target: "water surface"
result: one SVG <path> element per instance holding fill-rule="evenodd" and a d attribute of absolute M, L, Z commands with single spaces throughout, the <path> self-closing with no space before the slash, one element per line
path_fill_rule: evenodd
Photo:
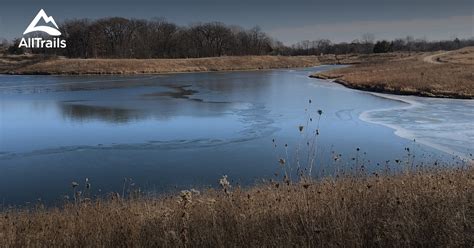
<path fill-rule="evenodd" d="M 339 85 L 307 77 L 311 72 L 329 69 L 333 66 L 322 66 L 309 69 L 152 75 L 114 76 L 0 76 L 0 198 L 6 204 L 22 204 L 40 199 L 46 202 L 54 202 L 66 194 L 71 194 L 71 181 L 82 182 L 86 177 L 90 179 L 95 193 L 123 190 L 123 178 L 132 178 L 136 186 L 151 191 L 159 192 L 196 187 L 216 186 L 218 178 L 227 174 L 234 184 L 250 185 L 263 178 L 270 178 L 281 172 L 277 159 L 284 158 L 296 168 L 296 156 L 303 162 L 306 139 L 316 127 L 319 108 L 323 111 L 319 124 L 315 175 L 334 173 L 334 156 L 340 156 L 336 166 L 353 167 L 355 157 L 371 169 L 408 157 L 405 148 L 410 147 L 418 162 L 457 161 L 470 159 L 473 145 L 473 101 L 410 98 L 404 99 L 390 99 L 385 96 L 347 89 Z M 297 129 L 300 125 L 306 126 L 302 133 Z"/>

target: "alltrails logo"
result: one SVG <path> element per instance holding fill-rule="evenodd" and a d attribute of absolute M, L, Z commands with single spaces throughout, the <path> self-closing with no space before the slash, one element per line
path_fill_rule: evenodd
<path fill-rule="evenodd" d="M 53 17 L 47 15 L 43 9 L 41 9 L 24 32 L 23 35 L 33 32 L 42 32 L 46 33 L 51 36 L 60 36 L 61 34 L 57 25 Z M 62 40 L 62 39 L 58 37 L 54 37 L 51 39 L 44 39 L 40 37 L 36 37 L 32 38 L 22 38 L 19 44 L 19 48 L 23 47 L 28 48 L 66 48 L 66 40 Z M 47 26 L 41 26 L 37 24 L 41 19 L 47 24 L 51 23 L 55 27 Z"/>

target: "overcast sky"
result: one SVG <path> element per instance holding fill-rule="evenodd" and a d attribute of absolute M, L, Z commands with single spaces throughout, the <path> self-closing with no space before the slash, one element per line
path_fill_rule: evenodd
<path fill-rule="evenodd" d="M 426 38 L 431 40 L 450 39 L 455 37 L 466 38 L 474 37 L 473 0 L 356 0 L 215 0 L 53 0 L 2 0 L 0 4 L 0 38 L 10 39 L 20 36 L 37 13 L 42 8 L 60 24 L 63 20 L 78 18 L 97 18 L 115 16 L 134 18 L 144 18 L 163 17 L 178 24 L 188 24 L 196 22 L 219 21 L 229 24 L 234 24 L 249 28 L 258 25 L 269 34 L 287 44 L 302 40 L 328 38 L 335 42 L 356 40 L 364 33 L 373 33 L 377 39 L 390 39 L 411 35 L 417 38 Z"/>

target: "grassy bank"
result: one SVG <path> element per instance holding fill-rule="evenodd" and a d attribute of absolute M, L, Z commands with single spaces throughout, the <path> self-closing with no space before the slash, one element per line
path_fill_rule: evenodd
<path fill-rule="evenodd" d="M 301 182 L 292 184 L 270 183 L 243 190 L 228 184 L 228 180 L 220 180 L 223 190 L 199 192 L 193 190 L 181 192 L 181 196 L 172 196 L 157 198 L 143 198 L 122 200 L 117 196 L 107 200 L 69 204 L 62 208 L 50 209 L 38 208 L 34 210 L 8 209 L 0 213 L 0 241 L 3 247 L 162 247 L 292 247 L 296 246 L 313 247 L 473 247 L 474 240 L 474 169 L 436 169 L 392 175 L 346 176 L 315 182 Z"/>
<path fill-rule="evenodd" d="M 391 56 L 381 57 L 376 61 L 368 59 L 350 67 L 338 69 L 312 75 L 312 77 L 326 79 L 333 79 L 337 82 L 351 88 L 370 91 L 406 95 L 413 95 L 435 97 L 440 97 L 474 99 L 474 79 L 473 75 L 474 57 L 474 47 L 468 47 L 458 50 L 445 53 L 424 53 L 407 56 Z"/>
<path fill-rule="evenodd" d="M 3 73 L 18 74 L 67 74 L 71 75 L 80 74 L 130 74 L 153 73 L 201 72 L 208 71 L 256 70 L 263 69 L 290 68 L 315 66 L 320 64 L 316 56 L 299 56 L 295 57 L 281 56 L 242 56 L 238 57 L 195 58 L 189 59 L 47 59 L 43 61 L 24 65 L 20 65 L 14 68 L 10 67 L 4 69 Z M 0 62 L 0 68 L 2 67 Z"/>
<path fill-rule="evenodd" d="M 178 59 L 70 59 L 51 57 L 42 57 L 37 55 L 23 56 L 4 56 L 0 58 L 0 73 L 19 74 L 51 74 L 55 75 L 112 74 L 172 73 L 187 72 L 251 70 L 285 68 L 308 67 L 323 64 L 349 64 L 353 66 L 310 75 L 312 77 L 326 79 L 331 79 L 350 88 L 378 92 L 406 95 L 474 99 L 474 79 L 472 69 L 474 65 L 474 47 L 468 47 L 459 50 L 448 52 L 424 53 L 411 53 L 403 52 L 365 55 L 361 54 L 310 56 L 298 56 L 294 57 L 282 56 L 254 56 Z"/>

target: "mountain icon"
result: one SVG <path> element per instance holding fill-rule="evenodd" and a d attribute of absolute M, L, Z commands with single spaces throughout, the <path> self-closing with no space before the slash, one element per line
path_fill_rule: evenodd
<path fill-rule="evenodd" d="M 41 9 L 33 20 L 30 24 L 26 29 L 23 34 L 24 35 L 28 33 L 38 31 L 45 32 L 52 36 L 57 36 L 61 35 L 61 32 L 57 29 L 59 29 L 53 17 L 51 16 L 47 16 L 47 15 L 43 9 Z M 41 19 L 43 19 L 45 23 L 51 23 L 57 28 L 55 28 L 48 26 L 36 26 L 40 20 Z"/>

